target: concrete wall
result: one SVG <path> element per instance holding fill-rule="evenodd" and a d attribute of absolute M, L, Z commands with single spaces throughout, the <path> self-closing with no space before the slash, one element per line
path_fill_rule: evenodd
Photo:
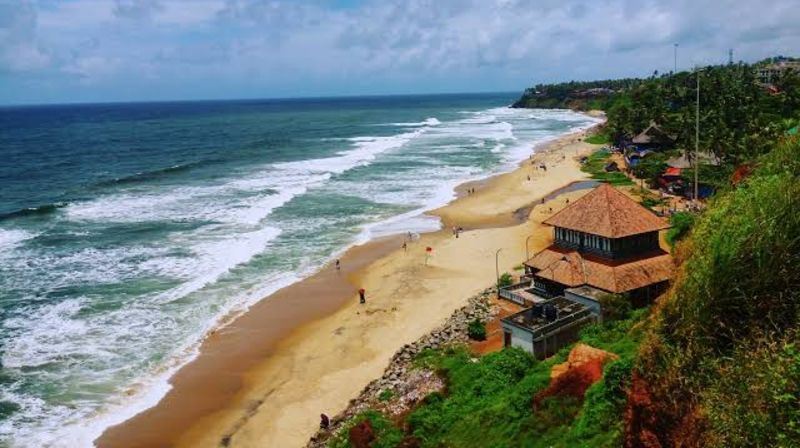
<path fill-rule="evenodd" d="M 520 348 L 529 353 L 533 354 L 533 337 L 531 333 L 518 328 L 514 326 L 503 323 L 502 324 L 503 331 L 511 333 L 511 346 Z"/>

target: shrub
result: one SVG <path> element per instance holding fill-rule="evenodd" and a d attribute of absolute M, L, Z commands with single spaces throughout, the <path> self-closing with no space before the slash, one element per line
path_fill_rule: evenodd
<path fill-rule="evenodd" d="M 670 246 L 674 247 L 676 243 L 688 235 L 689 232 L 694 224 L 696 219 L 696 214 L 689 212 L 677 212 L 670 217 L 670 223 L 671 227 L 666 234 L 666 240 Z"/>
<path fill-rule="evenodd" d="M 699 433 L 693 437 L 720 441 L 719 446 L 786 446 L 792 443 L 768 438 L 761 432 L 778 423 L 800 425 L 800 406 L 785 407 L 774 393 L 783 387 L 782 376 L 770 370 L 787 354 L 777 355 L 754 342 L 761 340 L 784 340 L 800 323 L 800 216 L 800 140 L 786 141 L 760 161 L 755 173 L 734 190 L 714 198 L 693 226 L 688 239 L 682 244 L 689 252 L 668 295 L 659 300 L 659 311 L 652 321 L 651 331 L 641 348 L 636 367 L 647 387 L 648 399 L 659 406 L 633 418 L 636 422 L 658 420 L 657 428 L 642 426 L 642 432 L 657 430 L 667 441 L 671 434 L 685 434 L 684 416 L 690 415 L 702 420 L 694 426 Z M 794 430 L 788 425 L 786 435 Z M 739 408 L 746 404 L 753 409 Z"/>
<path fill-rule="evenodd" d="M 714 431 L 711 442 L 717 446 L 760 446 L 783 447 L 797 446 L 800 441 L 800 352 L 796 343 L 798 335 L 793 334 L 783 340 L 773 341 L 763 339 L 739 348 L 731 360 L 725 363 L 718 369 L 719 377 L 703 394 L 703 403 Z"/>
<path fill-rule="evenodd" d="M 468 324 L 468 337 L 474 340 L 482 341 L 486 339 L 486 328 L 484 323 L 477 319 L 475 319 Z"/>
<path fill-rule="evenodd" d="M 379 401 L 384 402 L 391 400 L 394 396 L 394 391 L 391 389 L 384 389 L 379 393 L 378 397 Z"/>
<path fill-rule="evenodd" d="M 620 294 L 604 294 L 598 298 L 601 306 L 603 321 L 611 322 L 628 318 L 632 309 L 630 301 L 628 298 Z"/>
<path fill-rule="evenodd" d="M 512 285 L 513 283 L 513 278 L 511 274 L 507 273 L 503 273 L 500 277 L 498 281 L 498 286 L 502 288 L 503 287 L 507 287 Z"/>

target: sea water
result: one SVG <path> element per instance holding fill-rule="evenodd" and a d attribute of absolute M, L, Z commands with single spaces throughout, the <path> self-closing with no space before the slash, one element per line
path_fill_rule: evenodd
<path fill-rule="evenodd" d="M 195 355 L 200 339 L 224 317 L 242 311 L 261 298 L 308 275 L 352 245 L 380 235 L 436 230 L 440 223 L 423 212 L 451 201 L 456 184 L 507 170 L 530 155 L 533 145 L 596 122 L 592 118 L 568 111 L 509 109 L 514 94 L 484 94 L 247 101 L 71 105 L 0 108 L 0 444 L 21 447 L 86 446 L 105 429 L 156 403 L 167 390 L 167 377 Z"/>

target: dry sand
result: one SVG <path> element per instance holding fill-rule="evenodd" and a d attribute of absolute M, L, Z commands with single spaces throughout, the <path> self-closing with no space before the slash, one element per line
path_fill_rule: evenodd
<path fill-rule="evenodd" d="M 200 357 L 183 368 L 171 380 L 173 388 L 157 406 L 106 432 L 96 443 L 103 447 L 301 447 L 318 428 L 320 413 L 335 415 L 373 379 L 380 376 L 395 350 L 431 331 L 472 295 L 495 282 L 495 253 L 499 249 L 499 272 L 510 272 L 525 259 L 526 242 L 531 253 L 548 245 L 552 232 L 539 222 L 564 207 L 566 197 L 577 198 L 587 190 L 571 192 L 540 204 L 545 195 L 584 177 L 575 156 L 586 154 L 596 147 L 582 142 L 581 134 L 572 134 L 537 149 L 537 155 L 512 172 L 459 188 L 460 198 L 431 213 L 441 217 L 446 229 L 424 235 L 402 251 L 402 237 L 385 239 L 352 249 L 344 256 L 342 273 L 328 267 L 305 281 L 275 293 L 202 343 Z M 367 305 L 359 305 L 356 292 L 361 286 L 367 290 Z M 456 224 L 466 230 L 456 239 L 449 229 Z M 426 247 L 432 247 L 432 255 L 426 264 Z M 535 168 L 542 162 L 548 166 L 546 172 Z M 475 187 L 476 193 L 466 195 L 466 189 Z"/>

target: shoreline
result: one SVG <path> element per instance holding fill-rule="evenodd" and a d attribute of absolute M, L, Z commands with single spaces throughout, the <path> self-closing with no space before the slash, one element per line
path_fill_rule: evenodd
<path fill-rule="evenodd" d="M 326 267 L 309 277 L 270 295 L 203 340 L 197 357 L 179 369 L 169 380 L 172 387 L 158 404 L 103 432 L 95 445 L 121 447 L 178 446 L 268 446 L 277 439 L 279 425 L 281 446 L 303 446 L 316 430 L 320 411 L 334 415 L 372 379 L 379 376 L 395 349 L 431 330 L 466 298 L 494 281 L 494 260 L 488 260 L 487 245 L 504 247 L 503 271 L 509 271 L 522 257 L 519 238 L 537 226 L 535 222 L 522 222 L 512 215 L 567 184 L 587 177 L 576 168 L 575 155 L 597 146 L 580 141 L 592 128 L 566 134 L 539 145 L 533 160 L 548 159 L 548 172 L 532 172 L 526 159 L 513 171 L 458 185 L 455 200 L 426 214 L 440 217 L 444 230 L 424 233 L 419 241 L 410 244 L 408 254 L 401 251 L 402 236 L 381 237 L 348 249 L 342 257 L 342 272 Z M 368 305 L 359 307 L 355 298 L 358 286 L 367 286 Z M 430 267 L 423 264 L 425 246 L 435 247 Z M 460 239 L 453 238 L 449 228 L 456 224 L 466 229 Z M 438 302 L 434 286 L 443 286 L 449 297 Z M 451 269 L 463 256 L 474 256 L 462 269 Z M 478 188 L 474 195 L 463 194 L 468 185 Z M 532 182 L 524 181 L 526 174 L 532 174 Z M 403 331 L 386 331 L 393 325 Z"/>

